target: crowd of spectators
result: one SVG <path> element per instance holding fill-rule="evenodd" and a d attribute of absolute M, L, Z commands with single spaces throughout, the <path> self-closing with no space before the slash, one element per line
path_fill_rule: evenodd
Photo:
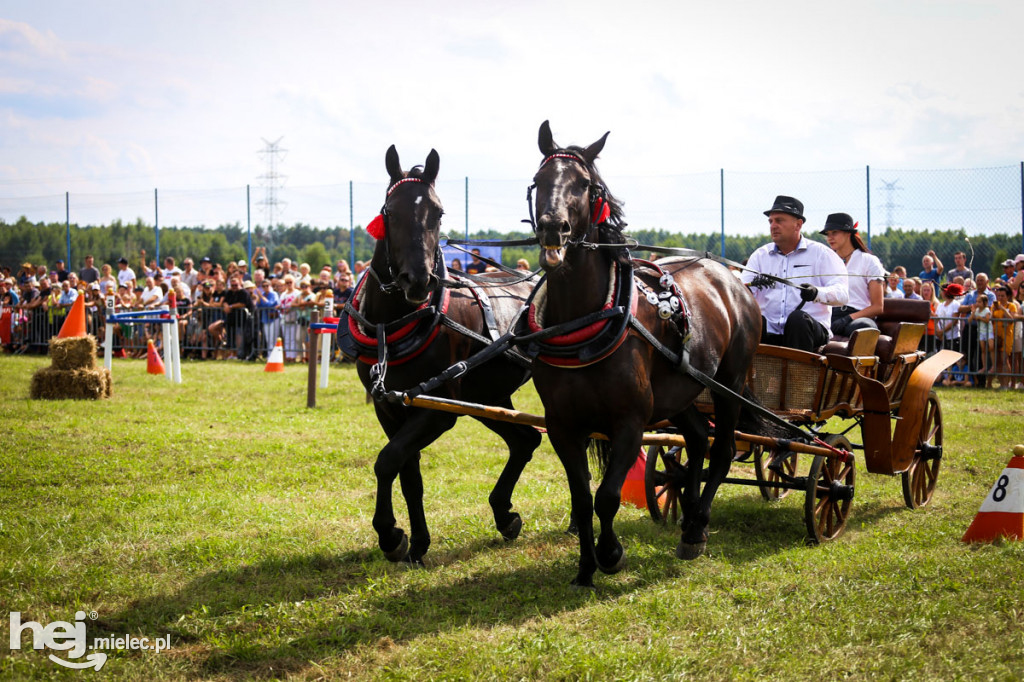
<path fill-rule="evenodd" d="M 52 265 L 24 263 L 16 273 L 5 267 L 0 272 L 0 339 L 6 352 L 46 352 L 48 340 L 58 332 L 70 308 L 79 297 L 84 297 L 88 333 L 104 339 L 108 298 L 115 312 L 157 310 L 168 307 L 172 291 L 175 297 L 183 356 L 199 359 L 230 358 L 255 361 L 265 356 L 280 338 L 286 362 L 304 361 L 306 331 L 315 310 L 322 313 L 329 300 L 336 311 L 351 297 L 365 264 L 358 260 L 352 270 L 344 260 L 312 272 L 310 265 L 285 258 L 271 265 L 264 248 L 256 248 L 251 269 L 245 259 L 221 265 L 204 256 L 197 266 L 192 258 L 185 258 L 179 267 L 174 257 L 166 257 L 160 265 L 142 250 L 134 263 L 124 256 L 113 266 L 105 263 L 97 269 L 93 255 L 87 255 L 79 272 L 68 271 L 60 259 Z M 149 339 L 161 344 L 161 324 L 111 324 L 116 356 L 144 357 Z"/>
<path fill-rule="evenodd" d="M 48 341 L 59 329 L 76 298 L 84 296 L 88 331 L 103 339 L 107 296 L 113 297 L 115 312 L 158 309 L 167 305 L 170 292 L 175 292 L 183 354 L 198 359 L 217 358 L 262 359 L 280 338 L 287 362 L 304 360 L 306 331 L 314 310 L 322 311 L 329 299 L 336 311 L 350 298 L 365 265 L 358 260 L 352 270 L 344 260 L 315 271 L 306 263 L 297 263 L 285 258 L 271 264 L 264 248 L 256 248 L 251 266 L 245 259 L 221 265 L 204 256 L 196 266 L 192 258 L 185 258 L 179 267 L 174 257 L 166 257 L 160 265 L 142 250 L 133 263 L 123 256 L 116 264 L 96 266 L 93 256 L 87 255 L 80 270 L 72 272 L 61 259 L 52 265 L 25 263 L 15 272 L 4 266 L 0 272 L 0 339 L 6 352 L 45 352 Z M 929 352 L 948 347 L 965 353 L 965 360 L 943 376 L 945 385 L 993 386 L 993 375 L 997 375 L 1000 388 L 1024 389 L 1024 365 L 1021 351 L 1024 322 L 1024 253 L 1002 262 L 1002 273 L 991 282 L 986 273 L 973 273 L 963 252 L 953 254 L 954 269 L 946 269 L 934 250 L 923 256 L 921 273 L 912 277 L 899 265 L 887 274 L 883 297 L 928 300 L 932 314 L 921 347 Z M 144 357 L 149 339 L 160 343 L 160 325 L 114 325 L 113 330 L 116 353 L 122 357 Z M 484 269 L 475 253 L 469 266 Z"/>
<path fill-rule="evenodd" d="M 965 358 L 942 377 L 943 384 L 994 388 L 996 379 L 1000 389 L 1024 389 L 1024 362 L 1022 358 L 1022 328 L 1024 324 L 1024 253 L 1001 263 L 1002 272 L 994 281 L 984 272 L 974 273 L 968 265 L 966 252 L 956 252 L 953 257 L 955 268 L 947 270 L 933 250 L 922 257 L 922 271 L 915 277 L 908 277 L 905 267 L 897 266 L 889 273 L 884 293 L 886 298 L 922 299 L 929 302 L 932 314 L 921 347 L 928 351 L 949 348 L 963 353 Z"/>

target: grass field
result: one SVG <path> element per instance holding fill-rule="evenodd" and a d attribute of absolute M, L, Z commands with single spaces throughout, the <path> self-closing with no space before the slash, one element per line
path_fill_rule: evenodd
<path fill-rule="evenodd" d="M 570 590 L 577 555 L 576 540 L 566 535 L 568 496 L 561 467 L 545 440 L 513 498 L 526 523 L 520 539 L 505 545 L 494 530 L 486 496 L 504 461 L 501 441 L 468 419 L 423 454 L 426 506 L 434 542 L 423 571 L 390 564 L 380 555 L 370 523 L 374 499 L 373 461 L 384 441 L 351 366 L 332 368 L 330 388 L 320 391 L 316 410 L 305 409 L 305 367 L 289 366 L 284 374 L 264 374 L 260 365 L 185 362 L 181 387 L 145 373 L 144 361 L 114 361 L 114 398 L 101 402 L 29 401 L 29 376 L 48 359 L 1 357 L 0 362 L 0 619 L 0 678 L 233 679 L 838 679 L 1020 679 L 1024 673 L 1024 543 L 968 547 L 958 541 L 1023 435 L 1024 396 L 991 391 L 941 390 L 945 430 L 945 463 L 933 504 L 917 512 L 904 509 L 899 479 L 859 473 L 850 529 L 840 540 L 818 547 L 805 546 L 801 495 L 767 505 L 753 487 L 725 487 L 715 505 L 708 555 L 687 564 L 673 558 L 678 532 L 654 525 L 642 510 L 624 506 L 616 524 L 629 558 L 617 576 L 597 575 L 595 592 Z M 101 672 L 64 670 L 33 648 L 29 631 L 20 650 L 10 650 L 7 612 L 20 611 L 22 622 L 72 621 L 81 609 L 89 636 L 171 637 L 168 651 L 113 651 Z M 541 412 L 536 395 L 527 386 L 516 400 L 519 409 Z M 399 518 L 406 512 L 395 487 Z"/>

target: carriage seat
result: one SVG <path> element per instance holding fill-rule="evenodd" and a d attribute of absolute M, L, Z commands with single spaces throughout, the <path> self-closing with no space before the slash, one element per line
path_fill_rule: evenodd
<path fill-rule="evenodd" d="M 908 299 L 883 299 L 883 312 L 875 318 L 879 328 L 876 342 L 872 344 L 868 337 L 875 335 L 875 330 L 867 329 L 857 330 L 850 338 L 835 336 L 818 351 L 822 354 L 834 354 L 850 356 L 877 355 L 882 363 L 890 363 L 894 356 L 916 349 L 919 338 L 911 344 L 910 340 L 916 330 L 908 328 L 910 323 L 926 324 L 930 316 L 930 306 L 927 301 Z M 903 342 L 896 344 L 901 336 L 901 329 L 905 323 L 909 325 L 903 336 Z M 862 332 L 871 332 L 867 336 Z"/>
<path fill-rule="evenodd" d="M 880 332 L 876 353 L 881 363 L 890 363 L 896 355 L 916 350 L 931 314 L 930 303 L 924 300 L 904 299 L 883 299 L 883 313 L 875 318 Z M 909 325 L 920 325 L 911 329 Z"/>
<path fill-rule="evenodd" d="M 836 336 L 819 349 L 819 353 L 823 355 L 839 355 L 851 357 L 868 356 L 874 355 L 879 336 L 879 330 L 872 328 L 856 329 L 849 338 Z"/>

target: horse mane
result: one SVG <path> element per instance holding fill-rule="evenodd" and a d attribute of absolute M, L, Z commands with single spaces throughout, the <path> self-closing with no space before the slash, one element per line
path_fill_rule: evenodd
<path fill-rule="evenodd" d="M 598 238 L 601 243 L 614 244 L 626 244 L 627 242 L 624 232 L 627 225 L 624 218 L 623 203 L 611 193 L 596 166 L 593 162 L 588 163 L 584 155 L 585 150 L 581 147 L 573 145 L 564 150 L 580 159 L 587 169 L 593 184 L 600 186 L 604 192 L 604 199 L 608 204 L 610 212 L 609 218 L 598 226 Z M 628 249 L 616 249 L 612 251 L 614 260 L 624 264 L 629 262 L 630 256 Z"/>

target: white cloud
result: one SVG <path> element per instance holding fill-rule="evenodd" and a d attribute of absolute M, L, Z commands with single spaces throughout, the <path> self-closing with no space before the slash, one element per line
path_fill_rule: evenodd
<path fill-rule="evenodd" d="M 662 177 L 727 169 L 741 171 L 806 171 L 877 167 L 987 166 L 1019 162 L 1024 95 L 1004 75 L 1018 60 L 1016 34 L 1024 14 L 1018 2 L 863 2 L 855 5 L 802 1 L 771 3 L 741 1 L 602 3 L 569 1 L 490 4 L 461 1 L 429 5 L 401 0 L 381 5 L 252 2 L 177 2 L 167 6 L 120 2 L 89 8 L 58 1 L 6 8 L 0 22 L 0 195 L 27 192 L 151 191 L 152 186 L 176 188 L 237 187 L 253 183 L 264 170 L 257 155 L 261 139 L 282 137 L 289 154 L 281 169 L 291 187 L 384 183 L 383 151 L 394 142 L 405 159 L 420 161 L 432 147 L 441 152 L 443 181 L 457 193 L 467 175 L 480 193 L 496 182 L 496 195 L 478 200 L 507 209 L 510 228 L 522 216 L 521 193 L 537 162 L 536 127 L 548 118 L 560 143 L 587 143 L 612 130 L 601 164 L 606 178 Z M 285 217 L 302 221 L 296 201 Z M 514 196 L 498 198 L 507 186 Z"/>

